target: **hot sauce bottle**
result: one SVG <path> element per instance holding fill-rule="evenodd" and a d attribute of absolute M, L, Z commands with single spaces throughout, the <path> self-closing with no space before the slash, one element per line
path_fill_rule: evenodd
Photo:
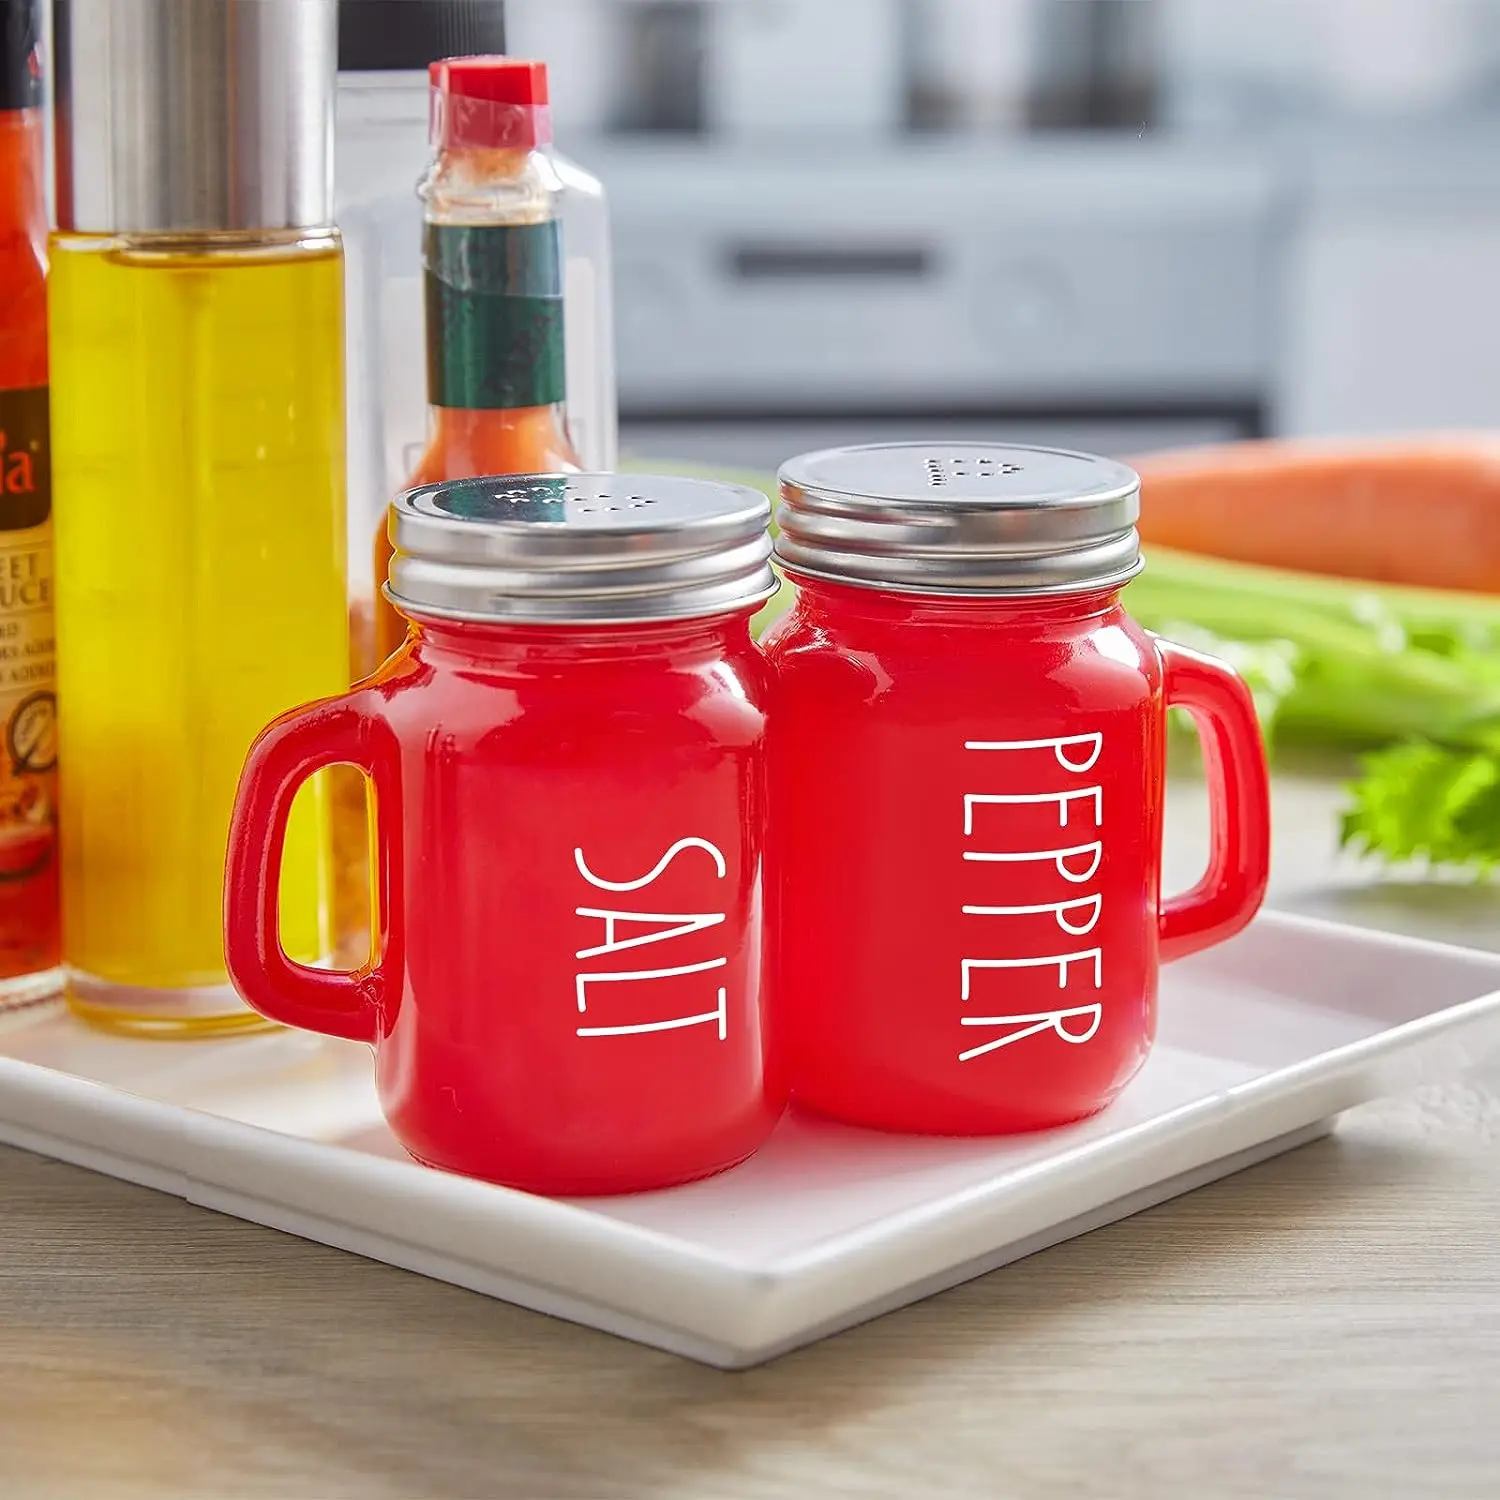
<path fill-rule="evenodd" d="M 567 426 L 562 202 L 568 189 L 560 164 L 546 148 L 551 139 L 546 64 L 485 54 L 436 62 L 429 67 L 432 162 L 418 189 L 425 206 L 422 249 L 429 418 L 427 444 L 408 479 L 409 487 L 487 475 L 577 472 L 582 466 Z M 341 962 L 361 963 L 369 946 L 368 818 L 365 781 L 347 767 L 331 770 L 334 805 L 335 916 Z M 368 674 L 402 644 L 409 626 L 383 595 L 392 554 L 383 511 L 373 541 L 373 629 L 354 614 L 351 632 L 356 676 Z"/>
<path fill-rule="evenodd" d="M 59 877 L 56 844 L 56 764 L 45 260 L 44 126 L 39 58 L 40 18 L 37 0 L 0 0 L 0 1008 L 46 997 L 60 989 Z"/>
<path fill-rule="evenodd" d="M 419 189 L 426 207 L 423 237 L 429 414 L 429 443 L 410 477 L 411 486 L 482 475 L 569 472 L 581 468 L 565 421 L 564 262 L 558 200 L 564 185 L 544 148 L 551 138 L 546 65 L 507 57 L 478 56 L 436 62 L 430 67 L 433 162 Z M 378 591 L 386 578 L 392 551 L 383 522 L 375 540 L 376 662 L 394 652 L 406 635 L 406 623 Z"/>

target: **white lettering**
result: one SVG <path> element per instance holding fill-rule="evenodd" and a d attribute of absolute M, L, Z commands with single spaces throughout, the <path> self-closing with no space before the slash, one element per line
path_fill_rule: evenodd
<path fill-rule="evenodd" d="M 1059 827 L 1066 827 L 1069 822 L 1069 805 L 1076 800 L 1092 800 L 1094 804 L 1094 827 L 1102 825 L 1102 787 L 1097 786 L 1056 793 L 976 794 L 966 794 L 964 798 L 964 835 L 973 835 L 973 810 L 976 805 L 993 804 L 1041 804 L 1055 801 L 1058 805 Z"/>
<path fill-rule="evenodd" d="M 580 906 L 574 910 L 577 916 L 603 920 L 605 924 L 605 941 L 600 945 L 577 950 L 575 957 L 581 959 L 594 957 L 667 940 L 680 935 L 685 935 L 723 923 L 726 919 L 724 913 L 691 914 L 626 912 Z M 658 930 L 640 935 L 616 940 L 616 923 L 663 924 Z"/>
<path fill-rule="evenodd" d="M 707 995 L 697 982 L 686 991 L 663 991 L 660 985 L 679 978 L 725 969 L 729 958 L 723 954 L 699 961 L 678 963 L 654 968 L 574 973 L 575 997 L 578 1014 L 588 1015 L 591 998 L 598 1007 L 602 997 L 589 986 L 613 986 L 616 999 L 603 1005 L 605 1015 L 593 1018 L 613 1023 L 576 1026 L 575 1034 L 581 1038 L 638 1035 L 714 1024 L 720 1041 L 728 1039 L 727 987 L 716 986 L 717 1003 L 711 1011 L 701 1009 Z M 602 942 L 588 941 L 574 953 L 581 962 L 683 938 L 725 924 L 726 912 L 659 912 L 576 906 L 576 917 L 603 922 Z M 717 846 L 701 838 L 682 838 L 671 845 L 650 872 L 638 879 L 614 881 L 592 872 L 581 848 L 574 849 L 574 862 L 581 876 L 594 887 L 615 891 L 634 891 L 657 880 L 679 854 L 691 849 L 701 849 L 711 857 L 718 880 L 727 876 L 727 861 Z M 672 953 L 686 956 L 703 951 L 703 945 L 679 946 Z M 639 1019 L 644 1012 L 657 1018 Z"/>
<path fill-rule="evenodd" d="M 1052 913 L 1060 928 L 1071 935 L 1086 935 L 1096 925 L 1102 910 L 1102 894 L 1088 896 L 1060 902 L 1010 906 L 989 906 L 965 905 L 962 909 L 964 914 L 987 916 L 1004 916 Z M 1082 926 L 1074 926 L 1065 914 L 1081 908 L 1088 908 L 1090 914 Z"/>
<path fill-rule="evenodd" d="M 576 1033 L 580 1037 L 615 1036 L 650 1033 L 678 1029 L 716 1022 L 718 1039 L 723 1042 L 727 1035 L 727 990 L 721 986 L 717 991 L 718 1001 L 716 1009 L 710 1012 L 662 1021 L 607 1027 L 578 1027 Z"/>
<path fill-rule="evenodd" d="M 975 970 L 1040 968 L 1056 964 L 1058 968 L 1058 989 L 1065 989 L 1068 984 L 1068 969 L 1073 963 L 1091 961 L 1094 966 L 1094 988 L 1100 988 L 1102 983 L 1102 949 L 1095 948 L 1070 954 L 1039 956 L 1025 958 L 961 959 L 961 1000 L 968 1001 L 971 995 L 971 972 Z"/>
<path fill-rule="evenodd" d="M 985 1016 L 961 1015 L 961 1026 L 998 1028 L 1004 1033 L 958 1053 L 958 1061 L 966 1062 L 1030 1038 L 1051 1033 L 1074 1045 L 1092 1040 L 1102 1021 L 1102 1004 L 1096 1003 L 1047 1011 Z M 1092 827 L 1103 828 L 1103 784 L 1060 791 L 1025 790 L 966 793 L 963 798 L 964 838 L 974 839 L 977 809 L 988 807 L 1057 805 L 1059 829 L 1070 827 L 1074 803 L 1092 804 Z M 1001 850 L 963 849 L 962 858 L 969 862 L 993 864 L 1051 864 L 1060 879 L 1073 887 L 1092 881 L 1102 866 L 1104 843 L 1102 836 L 1086 843 L 1042 849 Z M 1003 917 L 1050 915 L 1064 934 L 1081 937 L 1094 931 L 1102 915 L 1102 892 L 1000 905 L 965 904 L 961 909 L 964 915 Z M 1064 954 L 960 959 L 961 1001 L 969 1003 L 978 972 L 1057 968 L 1058 990 L 1068 989 L 1073 965 L 1092 965 L 1094 989 L 1102 989 L 1102 946 Z M 1103 751 L 1103 732 L 1003 741 L 965 741 L 965 749 L 984 752 L 1048 751 L 1063 770 L 1078 777 L 1093 769 Z M 1041 876 L 1026 876 L 1029 885 L 1041 882 Z M 1016 896 L 1033 894 L 1030 889 L 1014 891 Z M 1014 929 L 986 929 L 1005 933 Z"/>
<path fill-rule="evenodd" d="M 703 972 L 727 966 L 727 957 L 720 957 L 692 964 L 651 970 L 581 974 L 575 976 L 576 993 L 578 1010 L 582 1013 L 587 1011 L 586 997 L 587 985 L 591 983 L 627 983 L 645 980 L 675 977 L 681 975 Z"/>
<path fill-rule="evenodd" d="M 965 741 L 965 749 L 980 751 L 1004 751 L 1038 749 L 1051 749 L 1059 765 L 1071 773 L 1081 774 L 1093 768 L 1102 749 L 1103 737 L 1101 731 L 1077 736 L 1009 741 Z M 1090 746 L 1088 757 L 1080 764 L 1070 760 L 1064 751 L 1077 746 Z"/>
<path fill-rule="evenodd" d="M 588 867 L 581 848 L 574 848 L 575 864 L 581 875 L 597 888 L 618 892 L 626 892 L 639 889 L 654 882 L 666 869 L 677 855 L 689 849 L 696 848 L 707 852 L 714 861 L 718 879 L 724 879 L 727 873 L 727 863 L 721 851 L 712 842 L 696 837 L 679 839 L 671 846 L 647 875 L 638 879 L 617 882 L 595 875 Z"/>
<path fill-rule="evenodd" d="M 1018 1027 L 981 1045 L 959 1052 L 958 1060 L 962 1063 L 1021 1041 L 1029 1037 L 1050 1031 L 1065 1042 L 1076 1045 L 1088 1042 L 1096 1034 L 1102 1019 L 1102 1006 L 1096 1002 L 1088 1005 L 1046 1012 L 983 1017 L 964 1016 L 960 1024 L 965 1026 Z M 1069 1030 L 1065 1022 L 1084 1017 L 1089 1018 L 1086 1029 L 1078 1033 Z"/>
<path fill-rule="evenodd" d="M 1073 884 L 1083 883 L 1091 879 L 1097 871 L 1102 859 L 1103 845 L 1101 840 L 1059 849 L 1017 852 L 985 852 L 965 851 L 963 857 L 966 861 L 987 862 L 1036 862 L 1052 859 L 1060 876 Z M 1082 855 L 1090 856 L 1088 867 L 1080 872 L 1073 871 L 1067 864 L 1068 859 Z"/>

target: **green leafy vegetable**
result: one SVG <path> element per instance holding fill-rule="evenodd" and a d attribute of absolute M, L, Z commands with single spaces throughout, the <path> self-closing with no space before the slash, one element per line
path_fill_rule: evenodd
<path fill-rule="evenodd" d="M 1146 571 L 1128 588 L 1127 605 L 1140 622 L 1171 637 L 1185 623 L 1227 642 L 1279 642 L 1290 648 L 1295 681 L 1279 700 L 1274 726 L 1281 737 L 1325 744 L 1372 746 L 1415 737 L 1471 748 L 1500 745 L 1500 603 L 1473 596 L 1449 595 L 1294 574 L 1152 549 Z"/>
<path fill-rule="evenodd" d="M 1500 761 L 1490 752 L 1454 750 L 1422 740 L 1391 747 L 1366 757 L 1363 777 L 1352 787 L 1352 804 L 1344 814 L 1341 833 L 1344 844 L 1394 861 L 1417 860 L 1488 874 L 1500 860 Z"/>
<path fill-rule="evenodd" d="M 1201 644 L 1245 671 L 1229 643 L 1272 640 L 1285 645 L 1292 684 L 1272 699 L 1256 691 L 1267 734 L 1313 743 L 1381 748 L 1365 756 L 1342 821 L 1341 842 L 1353 850 L 1389 862 L 1419 861 L 1488 875 L 1500 862 L 1500 603 L 1484 598 L 1285 573 L 1153 550 L 1146 571 L 1131 589 L 1127 600 L 1135 617 L 1169 637 L 1196 644 L 1188 629 L 1216 634 L 1221 644 Z"/>

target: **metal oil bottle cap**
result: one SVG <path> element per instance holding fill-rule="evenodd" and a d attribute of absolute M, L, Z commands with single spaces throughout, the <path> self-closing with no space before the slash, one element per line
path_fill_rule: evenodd
<path fill-rule="evenodd" d="M 725 613 L 757 604 L 774 592 L 767 496 L 750 488 L 676 476 L 579 474 L 474 478 L 422 486 L 400 495 L 389 508 L 389 531 L 394 550 L 386 593 L 399 610 L 419 616 L 490 622 L 579 624 L 645 622 Z"/>
<path fill-rule="evenodd" d="M 781 466 L 778 558 L 792 573 L 865 587 L 916 593 L 983 596 L 1065 593 L 1122 584 L 1139 571 L 1139 477 L 1129 468 L 1111 460 L 1065 450 L 980 443 L 901 443 L 826 450 L 797 457 Z"/>
<path fill-rule="evenodd" d="M 57 208 L 60 229 L 97 233 L 183 233 L 328 227 L 333 223 L 332 164 L 338 23 L 336 0 L 55 0 Z"/>

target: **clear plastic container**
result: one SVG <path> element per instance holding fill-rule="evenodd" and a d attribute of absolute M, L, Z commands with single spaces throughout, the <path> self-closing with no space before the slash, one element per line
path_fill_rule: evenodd
<path fill-rule="evenodd" d="M 350 571 L 351 601 L 357 612 L 371 609 L 376 587 L 370 542 L 389 501 L 411 474 L 429 437 L 421 255 L 423 208 L 416 191 L 429 159 L 429 82 L 425 61 L 411 68 L 342 70 L 338 82 L 336 215 L 346 246 Z M 600 181 L 549 144 L 539 147 L 555 180 L 555 209 L 563 230 L 567 413 L 570 438 L 583 468 L 612 471 L 618 454 L 608 205 Z"/>

